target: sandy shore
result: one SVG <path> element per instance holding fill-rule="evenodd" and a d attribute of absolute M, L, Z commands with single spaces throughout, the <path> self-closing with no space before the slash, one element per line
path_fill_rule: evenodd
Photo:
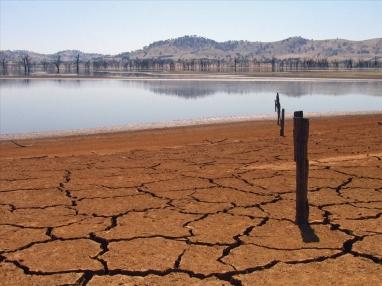
<path fill-rule="evenodd" d="M 312 118 L 310 122 L 309 156 L 310 160 L 309 191 L 311 232 L 302 231 L 294 224 L 295 186 L 291 121 L 286 121 L 286 137 L 281 137 L 274 121 L 235 122 L 220 124 L 54 138 L 5 141 L 0 141 L 0 285 L 7 285 L 205 285 L 271 285 L 300 285 L 302 281 L 311 285 L 377 285 L 382 279 L 382 114 Z"/>
<path fill-rule="evenodd" d="M 136 131 L 151 131 L 157 129 L 163 129 L 181 127 L 187 127 L 206 126 L 220 124 L 227 124 L 244 122 L 263 121 L 275 121 L 275 114 L 270 115 L 265 114 L 263 115 L 220 117 L 215 117 L 187 120 L 176 120 L 153 123 L 139 123 L 99 128 L 90 128 L 56 131 L 50 131 L 23 133 L 0 134 L 0 141 L 19 140 L 29 140 L 49 138 L 55 138 L 103 134 L 107 134 Z M 377 115 L 382 113 L 382 110 L 377 110 L 373 111 L 351 112 L 325 112 L 321 113 L 317 112 L 304 112 L 305 116 L 310 118 L 331 117 L 351 116 L 370 115 Z M 289 119 L 293 118 L 293 113 L 285 113 L 285 118 Z"/>

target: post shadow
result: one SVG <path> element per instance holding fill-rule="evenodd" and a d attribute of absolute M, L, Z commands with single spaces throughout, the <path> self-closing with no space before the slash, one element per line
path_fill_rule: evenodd
<path fill-rule="evenodd" d="M 310 223 L 304 223 L 302 224 L 298 224 L 298 226 L 300 230 L 303 242 L 308 243 L 319 242 L 320 240 L 318 236 L 316 234 L 314 230 L 309 224 Z"/>

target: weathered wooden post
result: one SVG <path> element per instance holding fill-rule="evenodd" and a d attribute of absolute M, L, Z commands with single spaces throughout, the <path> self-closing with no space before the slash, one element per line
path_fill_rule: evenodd
<path fill-rule="evenodd" d="M 277 124 L 280 125 L 280 119 L 281 105 L 279 101 L 277 103 Z"/>
<path fill-rule="evenodd" d="M 275 112 L 277 112 L 277 107 L 280 101 L 279 99 L 279 95 L 277 92 L 275 102 Z"/>
<path fill-rule="evenodd" d="M 285 110 L 283 107 L 281 114 L 281 119 L 280 132 L 280 136 L 284 136 L 284 132 L 285 120 Z"/>
<path fill-rule="evenodd" d="M 308 185 L 308 177 L 309 165 L 307 153 L 308 147 L 309 125 L 309 119 L 303 118 L 302 116 L 302 112 L 297 113 L 297 115 L 295 111 L 294 124 L 294 141 L 295 149 L 296 173 L 296 223 L 300 225 L 307 225 L 309 221 L 309 209 L 307 193 Z"/>
<path fill-rule="evenodd" d="M 296 111 L 294 112 L 294 116 L 293 119 L 294 117 L 293 124 L 294 122 L 293 131 L 294 149 L 294 161 L 296 161 L 296 143 L 295 128 L 296 130 L 295 122 L 295 118 L 301 118 L 299 117 L 303 118 L 303 111 Z"/>

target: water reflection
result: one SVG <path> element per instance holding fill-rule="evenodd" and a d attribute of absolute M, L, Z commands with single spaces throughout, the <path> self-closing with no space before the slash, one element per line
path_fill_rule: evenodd
<path fill-rule="evenodd" d="M 367 82 L 352 82 L 330 81 L 326 82 L 300 81 L 278 81 L 240 82 L 226 82 L 194 81 L 143 81 L 135 83 L 157 94 L 168 95 L 173 95 L 186 98 L 192 98 L 208 96 L 218 93 L 234 94 L 265 93 L 272 93 L 279 92 L 286 96 L 297 97 L 316 94 L 327 95 L 346 95 L 353 94 L 378 96 L 382 96 L 382 82 L 373 81 Z"/>
<path fill-rule="evenodd" d="M 190 81 L 184 80 L 180 81 L 174 80 L 114 80 L 110 79 L 102 80 L 94 80 L 80 79 L 76 80 L 60 79 L 38 80 L 23 79 L 17 80 L 8 80 L 4 79 L 0 81 L 0 87 L 12 87 L 43 86 L 47 84 L 57 85 L 65 88 L 73 88 L 82 86 L 89 87 L 95 87 L 101 84 L 103 88 L 106 85 L 110 87 L 110 92 L 113 92 L 113 88 L 119 88 L 123 87 L 130 88 L 137 88 L 146 90 L 156 94 L 177 96 L 188 99 L 206 97 L 219 93 L 232 94 L 244 94 L 273 93 L 277 92 L 290 97 L 298 97 L 317 94 L 324 95 L 359 95 L 382 96 L 382 81 L 298 81 L 275 81 L 262 81 L 248 82 L 244 81 L 240 82 L 228 81 L 200 81 L 196 80 Z"/>
<path fill-rule="evenodd" d="M 43 79 L 10 80 L 0 80 L 0 135 L 29 132 L 36 132 L 106 127 L 118 125 L 167 122 L 177 120 L 190 120 L 208 118 L 220 118 L 242 116 L 274 116 L 274 98 L 276 91 L 280 93 L 282 106 L 288 114 L 296 110 L 304 110 L 307 114 L 319 112 L 339 112 L 382 111 L 382 81 L 265 81 L 251 82 L 159 80 L 123 80 L 107 79 L 103 80 L 81 79 Z"/>
<path fill-rule="evenodd" d="M 46 86 L 47 84 L 54 85 L 61 87 L 79 87 L 83 84 L 88 80 L 76 79 L 41 79 L 43 80 L 37 79 L 0 79 L 0 87 L 19 88 L 35 87 L 42 86 Z"/>

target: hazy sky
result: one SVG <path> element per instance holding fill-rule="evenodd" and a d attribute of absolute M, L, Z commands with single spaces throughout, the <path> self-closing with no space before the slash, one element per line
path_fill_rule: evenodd
<path fill-rule="evenodd" d="M 30 1 L 0 0 L 0 49 L 26 49 L 38 52 L 50 53 L 66 49 L 79 49 L 86 52 L 116 53 L 138 49 L 154 41 L 186 35 L 199 35 L 219 41 L 230 40 L 271 41 L 279 40 L 292 36 L 301 36 L 312 39 L 344 38 L 354 40 L 382 37 L 382 1 L 231 1 L 87 1 L 56 0 Z"/>

